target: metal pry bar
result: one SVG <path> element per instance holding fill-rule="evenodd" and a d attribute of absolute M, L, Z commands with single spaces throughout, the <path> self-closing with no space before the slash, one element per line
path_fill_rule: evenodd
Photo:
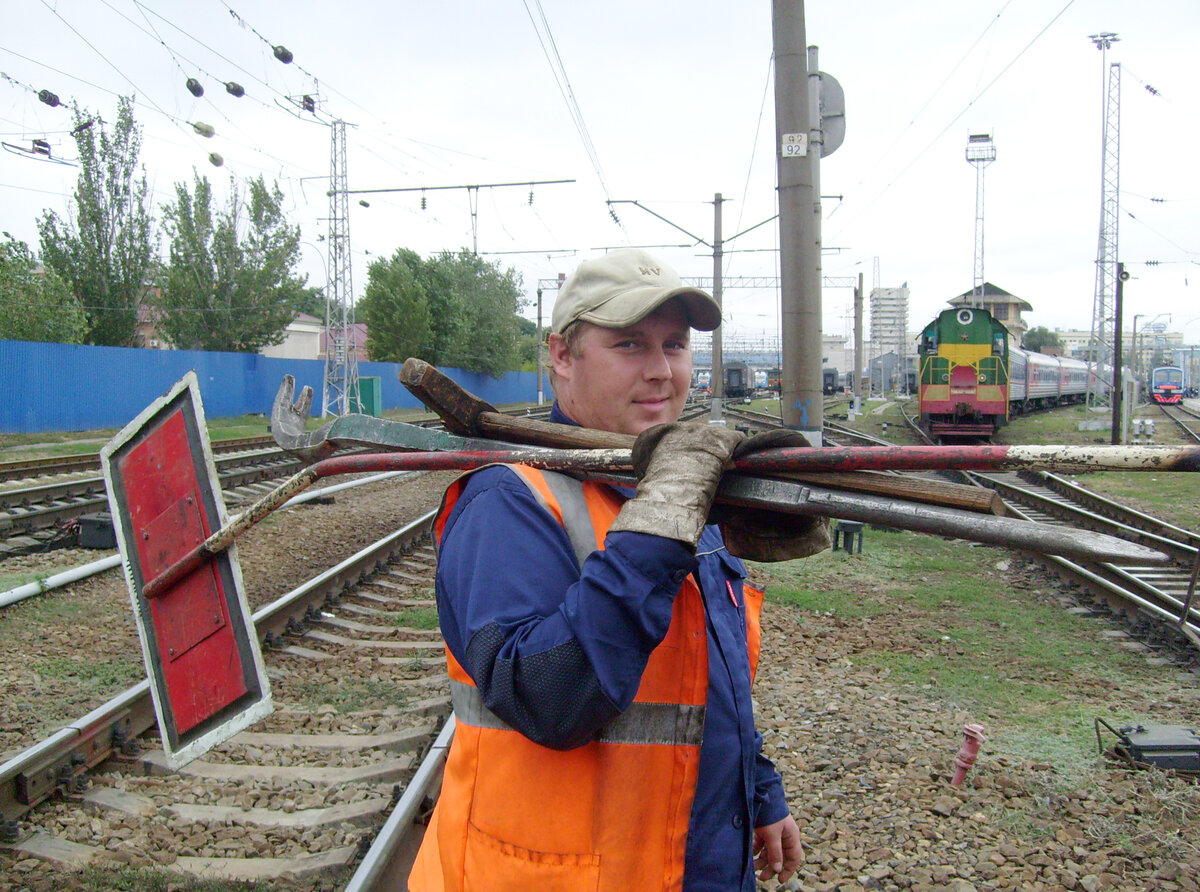
<path fill-rule="evenodd" d="M 743 506 L 780 512 L 854 519 L 893 527 L 1090 560 L 1117 563 L 1165 563 L 1170 559 L 1160 552 L 1110 536 L 1087 531 L 1045 527 L 1031 522 L 854 493 L 832 491 L 791 481 L 726 474 L 717 493 L 720 501 Z M 216 554 L 230 546 L 235 538 L 316 480 L 341 474 L 405 470 L 471 470 L 491 464 L 523 464 L 618 483 L 633 484 L 629 454 L 620 450 L 563 450 L 524 447 L 486 451 L 469 451 L 363 454 L 327 459 L 305 468 L 231 521 L 146 585 L 142 596 L 151 600 Z M 808 454 L 818 449 L 797 450 Z"/>
<path fill-rule="evenodd" d="M 486 451 L 498 447 L 496 441 L 471 438 L 420 426 L 358 414 L 340 416 L 313 431 L 305 430 L 313 395 L 310 387 L 304 386 L 298 399 L 292 403 L 295 383 L 292 375 L 285 375 L 272 407 L 271 432 L 276 444 L 308 462 L 316 462 L 329 458 L 338 450 L 354 446 L 401 451 Z"/>

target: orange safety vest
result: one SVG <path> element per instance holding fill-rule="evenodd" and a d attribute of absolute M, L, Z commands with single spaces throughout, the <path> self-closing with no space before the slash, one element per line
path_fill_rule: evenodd
<path fill-rule="evenodd" d="M 488 710 L 470 677 L 447 649 L 447 660 L 457 729 L 448 755 L 441 792 L 409 879 L 410 892 L 583 892 L 620 892 L 681 889 L 689 818 L 697 779 L 708 679 L 705 610 L 697 583 L 689 575 L 675 599 L 669 631 L 650 656 L 632 706 L 601 730 L 596 740 L 574 750 L 558 751 L 535 744 Z M 579 560 L 604 546 L 604 537 L 625 499 L 608 486 L 521 466 L 512 466 L 539 501 L 566 530 Z M 762 594 L 744 587 L 752 676 L 758 659 Z M 444 524 L 463 488 L 462 477 L 447 490 L 435 529 L 440 543 Z"/>

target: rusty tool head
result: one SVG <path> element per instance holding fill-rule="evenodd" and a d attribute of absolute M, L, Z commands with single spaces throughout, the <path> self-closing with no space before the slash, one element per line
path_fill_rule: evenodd
<path fill-rule="evenodd" d="M 481 433 L 479 419 L 485 413 L 496 413 L 495 407 L 461 387 L 438 369 L 426 362 L 417 358 L 408 358 L 404 363 L 399 374 L 400 381 L 407 389 L 441 417 L 447 431 L 463 436 L 477 436 Z"/>
<path fill-rule="evenodd" d="M 299 398 L 293 403 L 295 383 L 293 375 L 284 376 L 272 407 L 270 429 L 273 438 L 280 447 L 310 462 L 326 458 L 333 454 L 335 447 L 329 442 L 331 429 L 337 420 L 332 421 L 315 431 L 306 431 L 306 425 L 309 417 L 313 395 L 312 388 L 306 385 L 302 388 Z"/>

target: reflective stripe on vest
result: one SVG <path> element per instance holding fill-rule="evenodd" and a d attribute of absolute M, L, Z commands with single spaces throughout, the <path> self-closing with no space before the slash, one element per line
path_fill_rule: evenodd
<path fill-rule="evenodd" d="M 600 743 L 627 744 L 700 746 L 702 740 L 705 710 L 704 705 L 634 702 L 627 710 L 598 730 L 593 740 Z M 486 708 L 477 687 L 451 680 L 451 700 L 456 720 L 464 724 L 487 729 L 513 731 L 512 727 Z"/>
<path fill-rule="evenodd" d="M 584 560 L 596 549 L 594 528 L 588 511 L 582 481 L 564 474 L 546 471 L 541 475 L 558 504 L 562 518 L 562 525 L 571 544 L 578 566 L 582 567 Z M 518 471 L 517 477 L 524 482 L 533 496 L 544 509 L 552 511 L 543 493 Z"/>

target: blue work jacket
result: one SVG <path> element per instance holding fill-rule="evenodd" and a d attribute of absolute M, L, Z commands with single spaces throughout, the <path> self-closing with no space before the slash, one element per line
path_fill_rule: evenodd
<path fill-rule="evenodd" d="M 473 473 L 443 525 L 436 582 L 439 617 L 448 648 L 471 676 L 494 713 L 535 742 L 560 750 L 584 744 L 595 730 L 631 705 L 649 655 L 666 634 L 681 579 L 693 572 L 704 598 L 708 649 L 708 688 L 698 780 L 689 822 L 684 885 L 686 892 L 753 891 L 753 828 L 783 820 L 788 810 L 780 777 L 761 751 L 762 739 L 754 725 L 743 591 L 744 564 L 725 549 L 718 527 L 706 527 L 695 554 L 677 540 L 631 532 L 609 533 L 603 550 L 592 553 L 580 567 L 564 529 L 538 502 L 513 470 L 498 465 Z M 555 405 L 552 420 L 573 424 Z"/>

